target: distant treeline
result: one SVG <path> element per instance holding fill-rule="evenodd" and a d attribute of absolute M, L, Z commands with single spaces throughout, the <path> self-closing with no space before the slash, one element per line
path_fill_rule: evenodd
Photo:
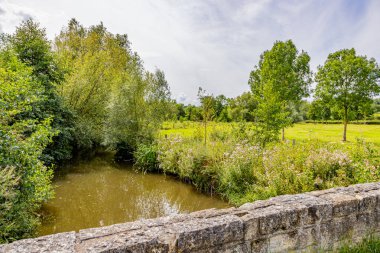
<path fill-rule="evenodd" d="M 212 102 L 214 114 L 212 118 L 213 121 L 222 122 L 255 122 L 254 110 L 256 109 L 257 105 L 251 92 L 244 92 L 243 94 L 234 98 L 228 98 L 223 95 L 214 96 L 210 95 Z M 293 123 L 304 121 L 321 122 L 329 121 L 341 124 L 343 117 L 341 110 L 336 107 L 329 107 L 327 106 L 319 100 L 309 101 L 304 100 L 299 103 L 291 107 L 291 116 Z M 349 116 L 350 121 L 360 121 L 364 120 L 370 122 L 371 120 L 380 119 L 380 117 L 375 114 L 380 111 L 380 98 L 375 98 L 367 104 L 356 108 L 350 111 Z M 202 106 L 190 105 L 185 105 L 181 103 L 175 103 L 176 108 L 174 118 L 175 120 L 186 121 L 203 121 Z"/>

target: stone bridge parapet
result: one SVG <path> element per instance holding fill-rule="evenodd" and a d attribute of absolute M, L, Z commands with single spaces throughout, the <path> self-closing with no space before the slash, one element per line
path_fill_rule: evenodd
<path fill-rule="evenodd" d="M 140 253 L 147 252 L 158 253 L 181 252 L 233 252 L 237 253 L 254 252 L 313 252 L 322 249 L 334 249 L 344 241 L 357 242 L 370 233 L 378 233 L 380 229 L 380 183 L 367 183 L 300 194 L 279 196 L 266 200 L 245 204 L 238 208 L 218 209 L 210 209 L 191 213 L 144 220 L 96 228 L 84 229 L 77 232 L 62 233 L 30 239 L 21 240 L 8 244 L 0 245 L 0 252 L 26 252 L 30 253 L 39 252 L 133 252 Z"/>

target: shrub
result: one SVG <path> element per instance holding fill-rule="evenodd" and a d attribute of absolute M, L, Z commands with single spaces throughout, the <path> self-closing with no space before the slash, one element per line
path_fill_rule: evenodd
<path fill-rule="evenodd" d="M 380 162 L 378 150 L 371 144 L 359 139 L 354 143 L 331 143 L 316 141 L 309 141 L 293 143 L 287 142 L 278 142 L 270 143 L 265 146 L 256 143 L 251 124 L 210 124 L 209 141 L 204 146 L 203 138 L 199 138 L 199 131 L 190 136 L 172 135 L 157 138 L 157 162 L 159 167 L 163 172 L 175 175 L 185 182 L 191 183 L 199 190 L 206 192 L 217 193 L 235 205 L 239 205 L 246 202 L 267 198 L 283 194 L 293 194 L 339 186 L 380 180 Z"/>
<path fill-rule="evenodd" d="M 146 172 L 146 171 L 151 172 L 158 171 L 159 169 L 157 158 L 157 145 L 153 144 L 148 145 L 146 144 L 139 144 L 135 152 L 134 151 L 135 166 L 137 166 L 137 168 Z"/>

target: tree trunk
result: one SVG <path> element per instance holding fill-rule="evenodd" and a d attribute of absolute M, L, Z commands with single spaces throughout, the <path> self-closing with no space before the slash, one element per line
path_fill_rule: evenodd
<path fill-rule="evenodd" d="M 283 127 L 282 130 L 282 141 L 285 141 L 285 132 Z"/>
<path fill-rule="evenodd" d="M 204 124 L 204 144 L 206 147 L 207 133 L 207 121 L 205 121 Z"/>
<path fill-rule="evenodd" d="M 347 140 L 346 137 L 347 128 L 348 118 L 348 109 L 346 106 L 344 109 L 344 126 L 343 137 L 342 141 L 345 142 Z"/>

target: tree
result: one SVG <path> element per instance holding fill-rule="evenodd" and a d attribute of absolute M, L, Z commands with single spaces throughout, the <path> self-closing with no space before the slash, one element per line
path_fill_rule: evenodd
<path fill-rule="evenodd" d="M 329 101 L 340 110 L 343 120 L 344 127 L 343 134 L 343 141 L 347 141 L 346 134 L 350 111 L 365 105 L 368 104 L 372 97 L 380 92 L 379 82 L 380 80 L 380 70 L 374 58 L 369 59 L 365 56 L 357 56 L 354 48 L 350 49 L 345 49 L 329 54 L 329 55 L 323 66 L 319 66 L 317 74 L 315 79 L 317 83 L 315 97 Z"/>
<path fill-rule="evenodd" d="M 284 42 L 280 41 L 275 42 L 271 50 L 265 51 L 260 57 L 259 63 L 250 74 L 249 82 L 254 98 L 257 103 L 257 107 L 254 112 L 258 128 L 265 131 L 269 131 L 267 140 L 277 138 L 280 129 L 282 129 L 282 138 L 284 141 L 284 128 L 292 124 L 291 113 L 290 109 L 292 104 L 297 104 L 301 102 L 303 97 L 308 96 L 309 90 L 309 86 L 312 80 L 309 63 L 310 59 L 309 55 L 303 51 L 300 54 L 292 41 L 290 40 Z"/>
<path fill-rule="evenodd" d="M 65 69 L 65 80 L 59 88 L 60 93 L 65 103 L 76 115 L 75 124 L 75 147 L 78 151 L 95 149 L 103 144 L 105 134 L 104 130 L 108 116 L 108 107 L 113 96 L 123 81 L 125 71 L 133 71 L 128 69 L 133 65 L 127 63 L 133 60 L 133 54 L 129 47 L 129 42 L 126 35 L 116 35 L 109 33 L 102 23 L 98 25 L 86 28 L 81 25 L 73 18 L 55 39 L 55 46 L 60 64 Z"/>
<path fill-rule="evenodd" d="M 151 108 L 155 108 L 154 119 L 158 121 L 157 123 L 161 123 L 165 120 L 172 119 L 176 109 L 172 102 L 171 97 L 171 93 L 169 85 L 165 77 L 165 73 L 160 69 L 156 69 L 155 74 L 147 73 L 147 78 L 150 83 L 148 86 L 147 95 L 147 101 Z"/>
<path fill-rule="evenodd" d="M 16 32 L 8 38 L 10 46 L 17 56 L 19 60 L 27 66 L 31 68 L 31 75 L 34 81 L 41 84 L 42 94 L 46 99 L 39 100 L 33 103 L 31 110 L 25 111 L 18 116 L 24 119 L 29 119 L 42 120 L 51 117 L 53 120 L 51 125 L 55 131 L 60 133 L 53 138 L 53 142 L 48 145 L 43 152 L 42 159 L 46 164 L 51 164 L 55 162 L 61 162 L 70 159 L 72 155 L 73 116 L 70 110 L 64 106 L 62 99 L 57 93 L 57 89 L 61 84 L 63 80 L 63 71 L 60 67 L 52 50 L 50 43 L 46 37 L 45 29 L 40 28 L 39 24 L 31 19 L 24 21 L 16 28 Z"/>
<path fill-rule="evenodd" d="M 373 99 L 372 109 L 374 112 L 375 113 L 380 113 L 380 98 L 375 98 L 377 99 Z"/>
<path fill-rule="evenodd" d="M 163 121 L 171 116 L 171 109 L 172 102 L 170 96 L 171 95 L 168 83 L 162 70 L 158 70 L 153 74 L 145 71 L 143 67 L 140 59 L 136 56 L 135 60 L 129 63 L 128 71 L 124 72 L 123 81 L 116 92 L 112 101 L 109 107 L 109 114 L 107 122 L 106 144 L 117 149 L 116 160 L 133 160 L 134 152 L 138 149 L 139 145 L 146 144 L 151 144 L 155 135 L 160 128 Z"/>
<path fill-rule="evenodd" d="M 46 98 L 43 94 L 44 88 L 34 77 L 32 68 L 28 67 L 20 61 L 12 50 L 0 46 L 0 100 L 0 217 L 0 243 L 7 242 L 34 235 L 35 230 L 39 222 L 37 213 L 43 203 L 52 197 L 53 191 L 51 184 L 52 170 L 44 165 L 39 159 L 54 134 L 50 126 L 51 118 L 40 120 L 21 117 L 34 109 L 35 104 Z"/>
<path fill-rule="evenodd" d="M 257 104 L 251 92 L 244 92 L 239 96 L 235 98 L 230 100 L 229 105 L 231 112 L 231 116 L 233 121 L 242 121 L 253 122 L 254 120 L 253 112 L 257 106 Z"/>
<path fill-rule="evenodd" d="M 201 103 L 202 114 L 203 118 L 204 130 L 204 145 L 208 144 L 207 143 L 207 125 L 208 121 L 212 120 L 213 117 L 215 112 L 214 108 L 215 106 L 215 101 L 212 95 L 207 94 L 206 91 L 199 87 L 198 93 L 198 97 Z"/>
<path fill-rule="evenodd" d="M 312 120 L 329 120 L 331 117 L 331 108 L 328 106 L 326 106 L 326 101 L 322 101 L 322 99 L 314 99 L 310 105 L 308 112 L 308 118 Z"/>
<path fill-rule="evenodd" d="M 178 120 L 182 121 L 186 119 L 186 116 L 185 107 L 183 103 L 176 103 L 176 112 L 177 110 L 176 120 Z"/>

